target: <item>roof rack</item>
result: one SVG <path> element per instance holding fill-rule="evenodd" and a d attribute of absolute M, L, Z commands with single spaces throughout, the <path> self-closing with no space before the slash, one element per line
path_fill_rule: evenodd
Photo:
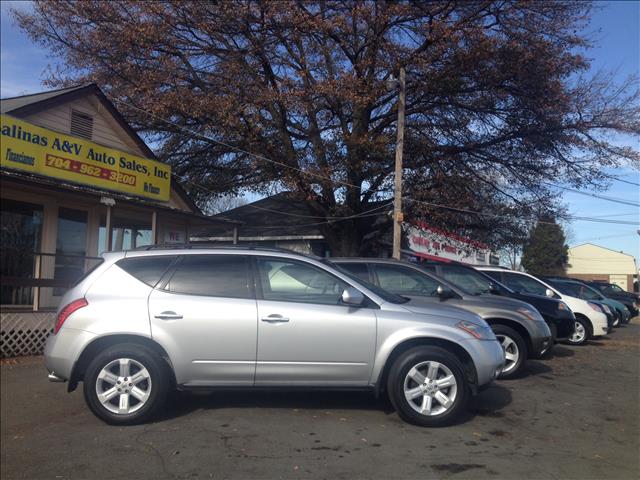
<path fill-rule="evenodd" d="M 132 249 L 134 251 L 170 250 L 183 250 L 196 249 L 219 250 L 227 250 L 232 249 L 261 251 L 287 253 L 293 253 L 301 255 L 306 255 L 290 249 L 273 247 L 266 247 L 250 245 L 218 245 L 194 243 L 179 243 L 175 244 L 159 244 L 143 246 Z"/>

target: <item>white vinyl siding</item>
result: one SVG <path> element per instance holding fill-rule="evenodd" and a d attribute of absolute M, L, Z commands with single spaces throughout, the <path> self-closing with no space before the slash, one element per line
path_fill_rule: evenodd
<path fill-rule="evenodd" d="M 93 116 L 93 124 L 92 141 L 102 145 L 145 157 L 147 156 L 102 105 L 96 97 L 83 97 L 49 109 L 24 117 L 25 120 L 48 129 L 71 135 L 71 109 Z"/>

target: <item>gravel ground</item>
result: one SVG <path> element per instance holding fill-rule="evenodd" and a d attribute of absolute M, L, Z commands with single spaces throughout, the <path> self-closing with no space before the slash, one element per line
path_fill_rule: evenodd
<path fill-rule="evenodd" d="M 617 329 L 610 337 L 583 347 L 556 346 L 552 358 L 529 362 L 528 373 L 517 380 L 497 382 L 473 401 L 468 415 L 456 426 L 439 429 L 423 429 L 406 424 L 384 405 L 365 392 L 301 393 L 253 393 L 175 394 L 161 419 L 152 424 L 122 428 L 108 426 L 94 417 L 85 406 L 81 390 L 67 395 L 66 386 L 48 383 L 41 357 L 1 362 L 1 478 L 50 479 L 154 478 L 346 478 L 463 478 L 638 479 L 640 475 L 640 321 L 637 317 L 630 326 Z"/>

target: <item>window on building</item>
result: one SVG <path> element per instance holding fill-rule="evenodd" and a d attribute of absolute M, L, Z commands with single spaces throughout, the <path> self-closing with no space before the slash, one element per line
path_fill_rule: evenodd
<path fill-rule="evenodd" d="M 301 262 L 274 260 L 264 258 L 258 260 L 258 267 L 263 296 L 265 300 L 282 301 L 331 305 L 338 305 L 341 300 L 343 291 L 348 285 L 322 269 Z"/>
<path fill-rule="evenodd" d="M 380 287 L 391 292 L 402 295 L 419 295 L 436 296 L 439 283 L 426 275 L 412 269 L 404 267 L 391 265 L 375 265 L 375 271 L 378 281 Z"/>
<path fill-rule="evenodd" d="M 249 286 L 249 276 L 248 259 L 240 255 L 185 255 L 164 289 L 176 293 L 219 297 L 240 298 L 252 298 Z"/>
<path fill-rule="evenodd" d="M 89 114 L 73 109 L 71 111 L 71 124 L 70 133 L 73 135 L 91 140 L 93 131 L 93 117 Z"/>
<path fill-rule="evenodd" d="M 18 279 L 34 278 L 35 269 L 35 253 L 40 251 L 43 217 L 43 206 L 6 199 L 3 199 L 0 205 L 0 274 L 3 279 L 0 289 L 1 293 L 1 305 L 19 305 L 30 306 L 33 302 L 33 287 L 16 285 Z"/>
<path fill-rule="evenodd" d="M 111 224 L 111 251 L 130 250 L 143 246 L 152 245 L 152 228 L 150 215 L 147 214 L 143 217 L 132 212 L 114 209 Z M 107 251 L 106 215 L 101 215 L 98 239 L 98 253 L 101 254 Z"/>
<path fill-rule="evenodd" d="M 58 214 L 58 220 L 55 267 L 54 279 L 67 283 L 72 284 L 83 275 L 85 270 L 87 235 L 87 212 L 85 211 L 60 207 Z M 53 290 L 55 296 L 62 295 L 66 288 L 57 288 Z"/>

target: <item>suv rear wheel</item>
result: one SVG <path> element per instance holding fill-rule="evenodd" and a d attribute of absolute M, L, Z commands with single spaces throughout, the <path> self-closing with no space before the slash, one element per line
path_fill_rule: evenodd
<path fill-rule="evenodd" d="M 84 394 L 86 403 L 95 415 L 110 424 L 124 425 L 144 422 L 153 416 L 164 403 L 168 388 L 168 375 L 161 359 L 153 352 L 142 346 L 135 344 L 119 344 L 108 348 L 100 353 L 89 365 L 84 376 Z"/>
<path fill-rule="evenodd" d="M 425 346 L 413 348 L 402 353 L 394 362 L 389 373 L 387 388 L 391 402 L 403 420 L 421 426 L 435 427 L 449 424 L 455 421 L 465 409 L 468 397 L 469 387 L 460 362 L 456 356 L 444 348 Z"/>

